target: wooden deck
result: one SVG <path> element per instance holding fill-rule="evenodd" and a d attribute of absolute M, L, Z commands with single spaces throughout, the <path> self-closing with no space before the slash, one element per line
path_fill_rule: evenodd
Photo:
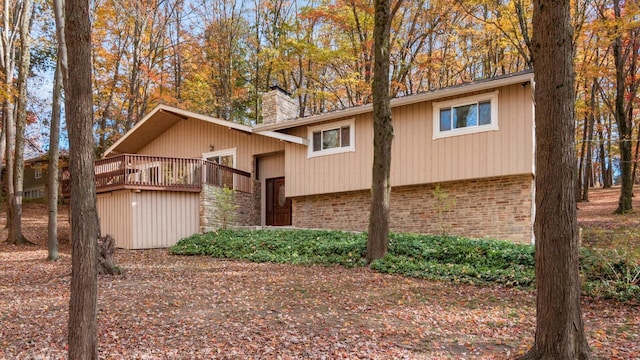
<path fill-rule="evenodd" d="M 96 187 L 96 192 L 100 193 L 123 189 L 153 190 L 183 192 L 200 192 L 203 184 L 232 188 L 236 191 L 250 193 L 252 190 L 250 173 L 217 164 L 213 162 L 201 159 L 177 158 L 127 154 L 116 156 L 95 161 Z M 62 192 L 65 197 L 69 197 L 71 192 L 70 168 L 66 167 L 62 171 Z"/>

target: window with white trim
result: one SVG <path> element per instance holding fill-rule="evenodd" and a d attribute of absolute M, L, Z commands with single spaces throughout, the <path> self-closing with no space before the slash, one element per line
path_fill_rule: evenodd
<path fill-rule="evenodd" d="M 203 153 L 203 159 L 221 165 L 231 168 L 236 168 L 236 148 L 232 148 L 205 153 Z M 226 171 L 222 171 L 219 169 L 211 169 L 207 167 L 208 171 L 205 175 L 205 180 L 208 184 L 212 184 L 234 188 L 236 188 L 236 177 L 233 172 Z"/>
<path fill-rule="evenodd" d="M 472 96 L 441 102 L 433 102 L 433 139 L 487 131 L 494 131 L 498 130 L 498 91 Z"/>
<path fill-rule="evenodd" d="M 39 162 L 35 164 L 34 171 L 34 177 L 35 179 L 39 179 L 42 178 L 42 163 Z"/>
<path fill-rule="evenodd" d="M 348 120 L 309 127 L 308 133 L 309 141 L 309 147 L 308 156 L 311 157 L 355 151 L 355 122 L 353 118 Z"/>

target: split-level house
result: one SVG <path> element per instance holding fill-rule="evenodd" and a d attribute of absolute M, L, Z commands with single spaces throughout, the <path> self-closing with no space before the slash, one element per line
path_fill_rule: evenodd
<path fill-rule="evenodd" d="M 368 105 L 299 118 L 295 101 L 285 91 L 275 88 L 263 96 L 263 123 L 250 127 L 162 105 L 156 108 L 105 152 L 105 158 L 96 162 L 98 209 L 103 233 L 111 234 L 121 248 L 147 248 L 171 246 L 180 238 L 219 227 L 217 193 L 225 186 L 235 189 L 236 214 L 232 226 L 281 226 L 362 231 L 367 229 L 373 156 L 372 106 Z M 473 237 L 491 237 L 526 243 L 533 241 L 533 224 L 535 213 L 533 72 L 519 73 L 393 99 L 391 103 L 395 136 L 392 148 L 390 223 L 393 232 L 444 233 Z"/>

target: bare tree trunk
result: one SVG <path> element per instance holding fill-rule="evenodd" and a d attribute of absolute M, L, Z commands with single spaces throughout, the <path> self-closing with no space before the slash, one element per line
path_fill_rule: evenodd
<path fill-rule="evenodd" d="M 638 130 L 636 136 L 636 143 L 634 159 L 632 174 L 633 182 L 632 184 L 635 185 L 637 177 L 637 174 L 638 162 L 640 162 L 640 123 L 638 126 Z"/>
<path fill-rule="evenodd" d="M 373 161 L 371 194 L 372 192 L 372 199 L 368 229 L 368 235 L 366 261 L 369 264 L 385 255 L 388 247 L 389 225 L 389 205 L 391 188 L 390 184 L 391 146 L 394 135 L 392 122 L 389 92 L 389 76 L 390 62 L 389 57 L 390 45 L 389 41 L 390 35 L 390 22 L 392 17 L 389 1 L 381 0 L 375 0 L 374 41 L 375 56 L 373 86 L 372 84 L 373 106 L 374 156 Z"/>
<path fill-rule="evenodd" d="M 606 184 L 603 188 L 611 188 L 613 185 L 613 157 L 612 130 L 613 126 L 612 121 L 612 117 L 608 115 L 608 124 L 606 140 L 607 150 L 606 156 L 607 158 L 607 172 L 606 170 L 607 177 Z"/>
<path fill-rule="evenodd" d="M 576 184 L 576 198 L 578 202 L 583 200 L 582 197 L 582 189 L 584 181 L 583 176 L 585 173 L 584 168 L 585 164 L 585 157 L 587 142 L 588 122 L 588 118 L 586 115 L 584 119 L 583 129 L 582 142 L 580 146 L 580 152 L 578 168 L 578 178 Z"/>
<path fill-rule="evenodd" d="M 96 206 L 96 198 L 95 185 L 93 124 L 91 66 L 91 30 L 89 8 L 89 0 L 67 0 L 65 6 L 65 35 L 67 47 L 68 66 L 75 73 L 65 84 L 65 108 L 68 125 L 70 147 L 71 207 L 72 271 L 69 314 L 68 335 L 69 346 L 68 355 L 70 360 L 83 359 L 98 359 L 97 346 L 96 311 L 97 307 L 97 240 L 100 234 Z"/>
<path fill-rule="evenodd" d="M 3 154 L 5 158 L 7 215 L 6 228 L 10 228 L 12 223 L 11 217 L 12 211 L 11 200 L 14 195 L 14 174 L 15 135 L 14 100 L 12 96 L 4 96 L 3 112 L 3 132 L 5 136 L 5 153 Z M 4 78 L 3 89 L 6 94 L 10 94 L 13 84 L 15 65 L 15 39 L 14 34 L 15 30 L 11 26 L 11 8 L 9 0 L 3 0 L 3 15 L 2 50 L 3 53 L 2 66 L 4 73 Z M 11 241 L 8 236 L 7 241 Z"/>
<path fill-rule="evenodd" d="M 58 259 L 57 218 L 58 213 L 59 163 L 59 146 L 61 101 L 62 83 L 61 59 L 58 59 L 54 76 L 54 80 L 52 102 L 52 108 L 49 149 L 48 198 L 48 260 L 54 261 Z"/>
<path fill-rule="evenodd" d="M 14 179 L 14 173 L 15 169 L 14 165 L 15 159 L 15 129 L 14 106 L 13 99 L 9 96 L 5 97 L 4 112 L 4 131 L 6 134 L 5 163 L 6 175 L 6 191 L 7 215 L 6 228 L 10 229 L 13 223 L 12 218 L 13 211 L 12 200 L 15 196 Z M 10 243 L 14 240 L 13 239 L 10 233 L 6 240 L 6 241 Z M 10 84 L 5 84 L 7 89 L 11 89 Z"/>
<path fill-rule="evenodd" d="M 591 90 L 590 109 L 590 113 L 584 121 L 587 121 L 586 132 L 586 139 L 587 143 L 586 150 L 586 156 L 584 169 L 582 201 L 589 201 L 589 189 L 593 184 L 592 147 L 594 126 L 595 124 L 597 80 L 594 77 Z"/>
<path fill-rule="evenodd" d="M 618 206 L 614 213 L 623 214 L 632 211 L 632 175 L 631 170 L 632 152 L 632 141 L 631 137 L 633 126 L 628 120 L 625 113 L 624 99 L 625 95 L 625 76 L 624 72 L 625 56 L 625 52 L 622 48 L 622 36 L 618 28 L 612 45 L 614 58 L 616 78 L 615 80 L 616 88 L 614 114 L 618 129 L 620 140 L 620 149 L 621 191 Z M 618 21 L 621 17 L 620 0 L 613 0 L 614 16 Z"/>
<path fill-rule="evenodd" d="M 32 244 L 22 235 L 22 206 L 24 171 L 24 154 L 25 132 L 27 109 L 27 81 L 30 69 L 30 26 L 32 10 L 32 4 L 31 0 L 23 0 L 22 7 L 20 25 L 20 58 L 17 83 L 18 93 L 17 116 L 15 134 L 15 146 L 13 179 L 14 183 L 14 192 L 11 198 L 11 225 L 9 229 L 8 242 L 15 244 Z"/>
<path fill-rule="evenodd" d="M 537 291 L 537 321 L 534 346 L 521 358 L 526 359 L 590 359 L 590 354 L 584 331 L 580 303 L 580 283 L 578 263 L 579 250 L 575 199 L 576 170 L 574 141 L 574 109 L 575 105 L 574 78 L 572 55 L 572 30 L 569 0 L 534 0 L 533 31 L 533 55 L 535 74 L 536 128 L 536 217 L 534 227 L 536 240 L 535 263 Z"/>
<path fill-rule="evenodd" d="M 4 127 L 0 127 L 0 164 L 3 164 L 5 159 L 6 151 L 6 132 Z M 6 179 L 5 180 L 6 174 L 6 172 L 4 172 L 0 171 L 0 197 L 1 199 L 5 188 L 6 187 L 4 187 Z"/>
<path fill-rule="evenodd" d="M 67 50 L 65 34 L 65 16 L 64 12 L 65 6 L 65 0 L 53 0 L 55 20 L 56 26 L 56 32 L 58 43 L 58 55 L 59 63 L 62 79 L 62 85 L 64 89 L 68 80 L 68 69 Z"/>
<path fill-rule="evenodd" d="M 68 66 L 66 42 L 65 35 L 64 4 L 64 0 L 54 0 L 53 3 L 58 44 L 58 56 L 56 69 L 54 77 L 54 84 L 52 100 L 52 112 L 50 142 L 49 198 L 48 240 L 48 260 L 57 260 L 58 256 L 57 221 L 58 205 L 59 168 L 59 140 L 60 128 L 61 96 L 62 90 L 67 82 L 68 76 Z"/>

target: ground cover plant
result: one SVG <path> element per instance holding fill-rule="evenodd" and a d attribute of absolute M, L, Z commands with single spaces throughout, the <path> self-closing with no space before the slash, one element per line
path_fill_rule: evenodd
<path fill-rule="evenodd" d="M 535 318 L 535 291 L 502 285 L 480 286 L 450 281 L 435 281 L 381 273 L 360 266 L 298 265 L 219 259 L 208 256 L 173 256 L 166 249 L 129 251 L 120 249 L 116 253 L 116 261 L 125 271 L 123 275 L 98 277 L 98 345 L 101 359 L 162 359 L 293 358 L 440 359 L 509 359 L 526 351 L 534 336 Z M 66 340 L 69 297 L 70 265 L 67 210 L 62 208 L 59 216 L 61 261 L 46 262 L 46 205 L 28 204 L 24 213 L 24 234 L 38 245 L 31 247 L 10 246 L 0 242 L 0 359 L 66 359 Z M 601 298 L 582 297 L 585 327 L 594 358 L 613 359 L 640 359 L 640 316 L 636 304 Z M 0 219 L 0 239 L 7 236 Z M 580 204 L 580 211 L 586 211 L 589 204 Z M 595 241 L 585 235 L 584 243 Z"/>
<path fill-rule="evenodd" d="M 434 280 L 448 280 L 457 283 L 468 283 L 477 285 L 498 284 L 531 289 L 535 286 L 534 246 L 489 239 L 473 239 L 443 235 L 392 234 L 390 238 L 389 253 L 383 258 L 372 263 L 371 269 L 381 272 Z M 252 261 L 296 264 L 339 265 L 348 267 L 365 266 L 364 256 L 366 248 L 366 234 L 349 232 L 310 230 L 220 230 L 183 239 L 170 249 L 171 253 L 178 255 L 208 255 L 218 258 L 243 259 Z M 605 251 L 589 247 L 581 249 L 581 266 L 584 294 L 640 303 L 640 265 L 634 255 L 623 256 L 616 250 Z"/>

